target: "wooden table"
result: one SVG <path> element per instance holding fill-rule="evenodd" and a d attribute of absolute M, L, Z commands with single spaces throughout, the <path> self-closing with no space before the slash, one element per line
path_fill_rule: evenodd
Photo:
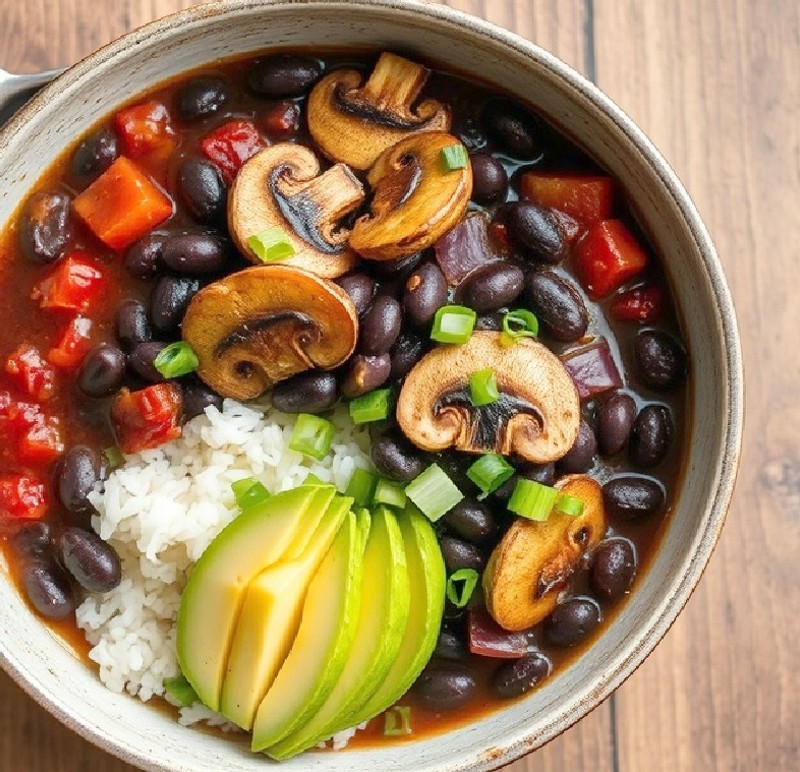
<path fill-rule="evenodd" d="M 681 617 L 658 649 L 615 695 L 566 734 L 507 770 L 622 772 L 796 772 L 800 767 L 800 406 L 800 359 L 797 340 L 800 312 L 794 283 L 800 277 L 800 4 L 796 0 L 451 0 L 450 5 L 490 19 L 542 45 L 590 77 L 636 119 L 673 165 L 695 199 L 715 239 L 735 296 L 748 366 L 748 428 L 737 493 L 723 537 L 705 577 Z M 11 71 L 33 71 L 67 64 L 131 28 L 191 4 L 191 0 L 116 0 L 106 3 L 81 0 L 0 0 L 0 65 Z M 130 768 L 72 734 L 25 696 L 8 678 L 0 673 L 0 772 L 113 772 Z"/>

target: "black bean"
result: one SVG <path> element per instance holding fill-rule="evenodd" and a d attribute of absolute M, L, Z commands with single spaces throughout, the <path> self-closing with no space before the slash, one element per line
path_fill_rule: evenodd
<path fill-rule="evenodd" d="M 559 473 L 582 473 L 588 471 L 592 466 L 597 450 L 597 441 L 593 430 L 586 421 L 581 420 L 577 437 L 571 449 L 557 463 Z"/>
<path fill-rule="evenodd" d="M 461 302 L 481 314 L 497 310 L 514 302 L 522 291 L 524 282 L 524 275 L 521 269 L 514 265 L 504 262 L 495 262 L 473 272 L 462 284 L 460 288 L 460 294 Z"/>
<path fill-rule="evenodd" d="M 132 352 L 129 359 L 128 364 L 131 370 L 143 380 L 149 383 L 161 383 L 167 379 L 155 368 L 154 361 L 158 355 L 168 344 L 162 341 L 147 341 L 138 345 Z"/>
<path fill-rule="evenodd" d="M 419 327 L 425 327 L 431 323 L 437 310 L 447 303 L 447 283 L 441 270 L 435 263 L 427 262 L 419 266 L 406 281 L 403 297 L 403 308 L 413 324 Z"/>
<path fill-rule="evenodd" d="M 458 661 L 464 659 L 468 654 L 466 645 L 460 636 L 448 628 L 443 627 L 440 632 L 435 650 L 432 656 L 444 659 Z"/>
<path fill-rule="evenodd" d="M 424 257 L 424 252 L 417 252 L 402 257 L 390 260 L 372 261 L 369 266 L 371 272 L 380 278 L 389 280 L 402 281 L 417 267 Z"/>
<path fill-rule="evenodd" d="M 23 556 L 27 558 L 39 558 L 49 555 L 52 549 L 52 527 L 45 521 L 38 521 L 24 525 L 12 538 L 14 548 Z"/>
<path fill-rule="evenodd" d="M 145 306 L 140 301 L 130 299 L 122 302 L 117 309 L 115 323 L 116 336 L 123 349 L 130 351 L 140 344 L 152 340 L 152 331 Z"/>
<path fill-rule="evenodd" d="M 452 662 L 429 665 L 419 677 L 413 687 L 416 697 L 423 706 L 436 711 L 447 711 L 456 709 L 468 703 L 473 697 L 477 689 L 477 684 L 473 675 L 465 666 L 460 666 Z"/>
<path fill-rule="evenodd" d="M 528 304 L 537 317 L 543 333 L 559 342 L 575 342 L 585 335 L 588 325 L 588 314 L 582 296 L 574 285 L 552 271 L 531 272 L 526 279 L 525 290 Z"/>
<path fill-rule="evenodd" d="M 174 236 L 166 240 L 162 252 L 162 259 L 167 267 L 181 274 L 194 275 L 201 275 L 220 271 L 225 265 L 227 258 L 227 252 L 225 246 L 219 238 L 205 234 L 194 233 Z"/>
<path fill-rule="evenodd" d="M 150 317 L 153 325 L 159 332 L 175 332 L 179 327 L 191 299 L 200 290 L 200 283 L 197 279 L 186 277 L 163 276 L 157 283 L 151 298 Z"/>
<path fill-rule="evenodd" d="M 661 484 L 651 478 L 628 475 L 623 475 L 611 479 L 603 485 L 603 496 L 606 509 L 611 516 L 627 520 L 639 519 L 656 514 L 662 510 L 665 502 L 665 493 Z"/>
<path fill-rule="evenodd" d="M 527 160 L 535 158 L 541 154 L 541 148 L 539 139 L 540 131 L 538 122 L 534 116 L 518 104 L 505 99 L 498 99 L 488 102 L 484 112 L 484 121 L 489 135 L 503 151 L 514 157 Z"/>
<path fill-rule="evenodd" d="M 473 498 L 465 498 L 442 517 L 442 522 L 448 529 L 469 542 L 480 544 L 491 538 L 497 532 L 497 524 L 489 507 Z"/>
<path fill-rule="evenodd" d="M 427 340 L 412 332 L 402 332 L 391 351 L 391 366 L 390 377 L 392 381 L 400 380 L 406 376 L 427 351 L 428 347 Z"/>
<path fill-rule="evenodd" d="M 84 358 L 78 370 L 77 381 L 78 386 L 83 393 L 92 397 L 108 396 L 118 390 L 123 384 L 126 363 L 124 353 L 117 347 L 110 344 L 104 343 L 96 346 L 89 351 Z"/>
<path fill-rule="evenodd" d="M 574 597 L 559 604 L 544 622 L 544 633 L 548 641 L 556 646 L 568 647 L 576 644 L 594 630 L 601 620 L 601 613 L 599 605 L 593 599 L 582 597 Z"/>
<path fill-rule="evenodd" d="M 389 352 L 397 339 L 400 332 L 402 321 L 402 312 L 400 304 L 394 298 L 379 294 L 362 317 L 358 352 L 368 356 L 376 356 Z"/>
<path fill-rule="evenodd" d="M 521 478 L 551 486 L 554 484 L 556 476 L 555 467 L 555 463 L 549 463 L 544 465 L 526 464 L 519 468 L 519 472 L 504 483 L 499 488 L 493 492 L 492 496 L 503 502 L 507 502 L 510 498 L 519 479 Z"/>
<path fill-rule="evenodd" d="M 493 673 L 491 679 L 491 686 L 494 693 L 502 698 L 512 698 L 517 697 L 529 691 L 550 674 L 553 665 L 548 658 L 539 652 L 535 652 L 518 659 L 511 660 L 500 665 Z"/>
<path fill-rule="evenodd" d="M 479 204 L 486 205 L 505 201 L 508 185 L 508 177 L 504 167 L 500 162 L 488 153 L 476 153 L 470 156 L 473 178 L 472 200 Z"/>
<path fill-rule="evenodd" d="M 262 59 L 255 64 L 249 73 L 247 81 L 250 89 L 260 96 L 276 99 L 300 96 L 308 92 L 322 72 L 322 66 L 318 60 L 308 57 L 284 54 L 272 56 Z"/>
<path fill-rule="evenodd" d="M 71 241 L 73 234 L 73 220 L 71 214 L 71 199 L 66 193 L 41 191 L 33 195 L 26 203 L 19 223 L 19 245 L 25 257 L 34 263 L 47 264 L 56 262 L 63 256 Z"/>
<path fill-rule="evenodd" d="M 278 409 L 284 412 L 293 414 L 300 413 L 318 414 L 330 410 L 336 402 L 337 396 L 337 385 L 336 378 L 332 373 L 322 372 L 307 372 L 295 376 L 279 383 L 272 390 L 272 403 Z"/>
<path fill-rule="evenodd" d="M 504 217 L 513 245 L 526 257 L 533 260 L 551 264 L 559 263 L 567 256 L 568 245 L 556 220 L 549 211 L 527 201 L 518 201 L 509 205 Z"/>
<path fill-rule="evenodd" d="M 685 354 L 676 340 L 666 333 L 658 330 L 646 330 L 637 335 L 634 344 L 634 359 L 637 372 L 643 383 L 648 387 L 657 391 L 667 392 L 675 389 L 684 378 L 686 367 Z"/>
<path fill-rule="evenodd" d="M 109 128 L 104 128 L 86 137 L 78 146 L 71 160 L 71 170 L 77 181 L 83 185 L 87 185 L 93 181 L 110 167 L 120 154 L 119 144 L 115 132 Z"/>
<path fill-rule="evenodd" d="M 108 592 L 118 586 L 121 580 L 121 566 L 119 558 L 114 549 L 93 532 L 71 526 L 62 533 L 59 542 L 59 551 L 62 564 L 75 579 L 81 587 L 92 592 Z"/>
<path fill-rule="evenodd" d="M 609 601 L 617 600 L 629 590 L 635 576 L 637 568 L 637 558 L 635 546 L 628 540 L 623 538 L 612 538 L 601 543 L 594 552 L 589 577 L 592 590 L 602 599 Z"/>
<path fill-rule="evenodd" d="M 144 237 L 135 243 L 127 250 L 124 260 L 124 264 L 128 272 L 137 279 L 146 280 L 154 278 L 163 266 L 162 257 L 162 252 L 166 237 L 158 234 L 151 234 Z"/>
<path fill-rule="evenodd" d="M 493 313 L 482 315 L 477 318 L 474 329 L 480 331 L 500 331 L 502 327 L 503 314 L 499 312 L 493 312 Z"/>
<path fill-rule="evenodd" d="M 95 511 L 93 505 L 89 502 L 88 497 L 101 477 L 101 465 L 99 456 L 92 448 L 86 445 L 76 445 L 66 452 L 59 464 L 57 470 L 57 491 L 59 500 L 66 510 L 74 514 L 89 514 Z"/>
<path fill-rule="evenodd" d="M 634 422 L 630 438 L 629 453 L 630 459 L 634 465 L 640 468 L 647 468 L 655 466 L 663 460 L 669 448 L 673 432 L 672 420 L 668 408 L 662 405 L 647 405 L 639 413 Z"/>
<path fill-rule="evenodd" d="M 627 442 L 636 416 L 636 404 L 633 398 L 628 394 L 617 392 L 604 401 L 598 410 L 597 421 L 597 434 L 600 451 L 604 455 L 609 456 L 614 455 L 621 451 Z"/>
<path fill-rule="evenodd" d="M 454 451 L 446 452 L 439 455 L 436 462 L 461 491 L 467 495 L 473 496 L 478 495 L 479 490 L 476 484 L 468 478 L 467 471 L 474 461 L 474 457 L 466 454 Z"/>
<path fill-rule="evenodd" d="M 353 273 L 338 278 L 335 281 L 349 296 L 353 303 L 359 316 L 361 316 L 367 309 L 372 301 L 375 294 L 375 280 L 363 273 Z"/>
<path fill-rule="evenodd" d="M 378 356 L 371 356 L 357 355 L 352 358 L 349 370 L 342 385 L 342 392 L 345 397 L 352 398 L 360 396 L 381 386 L 388 380 L 391 370 L 391 359 L 389 353 Z"/>
<path fill-rule="evenodd" d="M 396 437 L 391 434 L 384 434 L 373 442 L 371 446 L 371 458 L 378 471 L 385 476 L 391 479 L 402 482 L 409 482 L 423 472 L 426 466 L 418 451 L 403 438 Z"/>
<path fill-rule="evenodd" d="M 463 568 L 471 568 L 481 573 L 485 565 L 485 558 L 476 546 L 464 540 L 449 536 L 445 536 L 440 539 L 440 546 L 448 573 L 452 573 Z"/>
<path fill-rule="evenodd" d="M 192 157 L 182 162 L 178 174 L 178 192 L 189 213 L 195 221 L 204 224 L 219 224 L 225 221 L 227 198 L 227 188 L 219 171 L 215 165 L 203 159 Z"/>
<path fill-rule="evenodd" d="M 198 379 L 191 378 L 182 383 L 183 401 L 182 400 L 183 418 L 187 421 L 204 413 L 206 408 L 212 406 L 221 412 L 223 404 L 223 398 Z"/>
<path fill-rule="evenodd" d="M 488 141 L 485 133 L 473 117 L 461 117 L 457 124 L 455 121 L 451 130 L 460 140 L 471 153 L 479 150 L 485 147 Z"/>
<path fill-rule="evenodd" d="M 37 612 L 43 616 L 52 619 L 64 619 L 73 613 L 75 608 L 75 598 L 71 583 L 65 572 L 53 561 L 33 561 L 25 566 L 22 572 L 22 584 L 26 597 Z"/>
<path fill-rule="evenodd" d="M 228 100 L 228 87 L 223 79 L 216 77 L 200 77 L 192 80 L 180 89 L 177 95 L 176 104 L 178 114 L 184 121 L 193 122 L 215 115 L 220 111 Z"/>

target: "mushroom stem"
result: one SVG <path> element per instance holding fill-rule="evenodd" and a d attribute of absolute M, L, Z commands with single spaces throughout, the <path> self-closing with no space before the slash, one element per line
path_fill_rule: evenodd
<path fill-rule="evenodd" d="M 416 63 L 390 53 L 384 52 L 380 56 L 370 77 L 361 89 L 358 89 L 342 97 L 347 102 L 365 104 L 382 113 L 392 113 L 414 119 L 416 123 L 421 122 L 411 114 L 411 107 L 419 96 L 430 75 L 430 70 Z"/>

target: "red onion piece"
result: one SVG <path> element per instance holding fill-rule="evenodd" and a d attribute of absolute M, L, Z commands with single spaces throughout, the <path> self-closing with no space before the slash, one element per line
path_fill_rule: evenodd
<path fill-rule="evenodd" d="M 460 223 L 438 240 L 434 246 L 436 259 L 446 278 L 449 285 L 457 287 L 476 269 L 500 259 L 493 248 L 488 233 L 488 217 L 484 212 L 470 214 Z"/>
<path fill-rule="evenodd" d="M 481 656 L 495 658 L 518 658 L 529 654 L 531 644 L 527 632 L 509 632 L 500 627 L 484 608 L 475 607 L 468 610 L 468 638 L 469 648 L 472 653 Z"/>
<path fill-rule="evenodd" d="M 622 386 L 622 381 L 608 344 L 604 338 L 600 338 L 597 342 L 579 350 L 570 353 L 562 357 L 562 362 L 575 383 L 580 399 L 584 400 L 607 391 L 617 389 Z"/>

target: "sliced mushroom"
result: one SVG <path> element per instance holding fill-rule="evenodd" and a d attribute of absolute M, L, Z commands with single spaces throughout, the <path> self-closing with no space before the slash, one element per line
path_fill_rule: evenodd
<path fill-rule="evenodd" d="M 606 528 L 606 520 L 601 486 L 588 476 L 574 475 L 562 479 L 554 486 L 566 494 L 582 500 L 584 504 L 583 514 L 577 517 L 564 514 L 554 510 L 546 521 L 540 522 L 518 518 L 511 526 L 493 552 L 483 575 L 483 587 L 488 610 L 497 623 L 508 631 L 526 630 L 544 619 L 556 606 L 559 593 L 580 562 L 581 558 L 603 538 Z"/>
<path fill-rule="evenodd" d="M 344 363 L 354 351 L 358 333 L 357 315 L 351 300 L 340 287 L 309 272 L 285 266 L 258 266 L 234 273 L 202 289 L 192 300 L 183 321 L 183 338 L 191 345 L 199 360 L 198 376 L 221 396 L 244 400 L 255 398 L 276 383 L 311 368 L 330 370 Z"/>
<path fill-rule="evenodd" d="M 464 167 L 448 170 L 443 161 L 442 154 L 446 147 L 463 147 L 457 138 L 442 132 L 425 132 L 404 139 L 380 156 L 368 174 L 368 182 L 374 190 L 370 213 L 357 221 L 350 236 L 350 247 L 366 258 L 374 260 L 390 260 L 428 248 L 460 221 L 467 207 L 472 192 L 472 173 L 470 164 L 466 162 Z"/>
<path fill-rule="evenodd" d="M 369 79 L 362 85 L 362 74 L 355 70 L 337 70 L 321 79 L 310 94 L 308 104 L 308 122 L 311 136 L 326 156 L 336 162 L 342 162 L 358 170 L 365 170 L 371 167 L 380 154 L 410 134 L 428 131 L 448 131 L 451 123 L 449 110 L 445 105 L 432 99 L 425 100 L 414 106 L 430 74 L 427 68 L 391 53 L 382 53 Z"/>
<path fill-rule="evenodd" d="M 561 362 L 544 345 L 526 337 L 509 346 L 503 345 L 501 332 L 482 331 L 474 333 L 465 345 L 441 346 L 427 354 L 409 373 L 400 392 L 397 407 L 397 418 L 401 428 L 411 442 L 425 451 L 439 451 L 452 447 L 464 452 L 477 453 L 495 452 L 504 455 L 515 454 L 536 464 L 547 464 L 567 454 L 576 439 L 580 422 L 580 406 L 575 386 Z M 469 378 L 472 373 L 488 368 L 493 370 L 500 395 L 496 401 L 483 407 L 474 407 L 470 399 Z"/>
<path fill-rule="evenodd" d="M 348 272 L 355 264 L 358 258 L 347 246 L 349 231 L 341 222 L 356 210 L 366 197 L 362 184 L 345 165 L 337 164 L 321 174 L 319 162 L 313 151 L 299 144 L 281 143 L 262 150 L 243 165 L 231 188 L 228 205 L 228 222 L 230 232 L 241 253 L 254 263 L 262 263 L 248 242 L 250 238 L 271 228 L 280 228 L 294 249 L 293 255 L 281 261 L 282 265 L 299 267 L 326 278 L 334 278 Z"/>

